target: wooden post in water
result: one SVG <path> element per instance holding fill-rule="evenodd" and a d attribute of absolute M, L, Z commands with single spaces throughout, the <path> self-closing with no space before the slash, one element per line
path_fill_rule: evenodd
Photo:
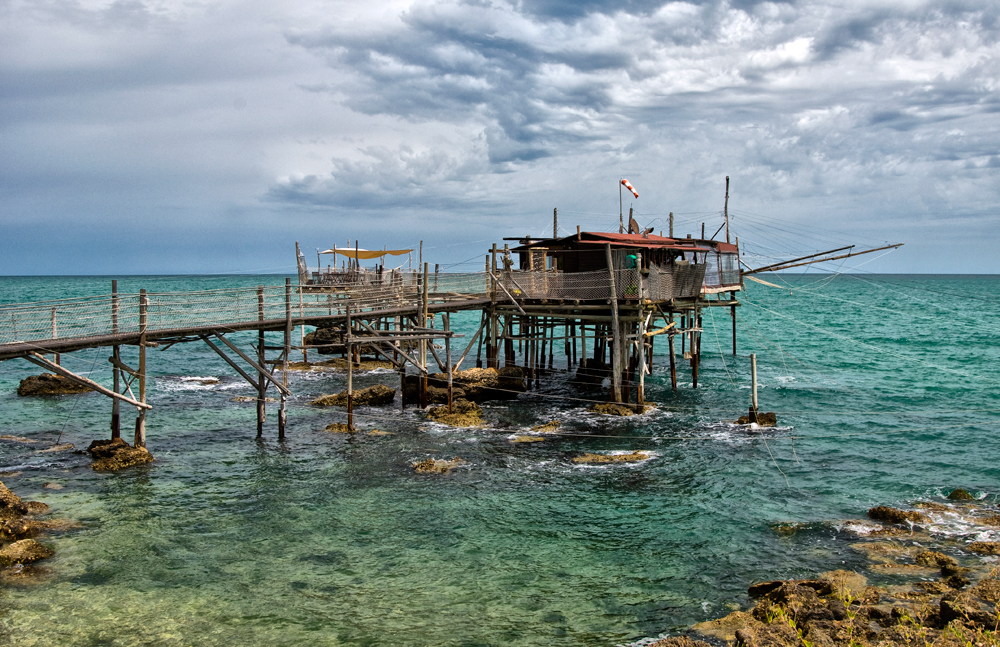
<path fill-rule="evenodd" d="M 291 319 L 291 293 L 292 287 L 290 278 L 286 278 L 285 283 L 285 324 L 283 344 L 282 371 L 282 385 L 287 388 L 288 384 L 288 369 L 291 341 L 291 334 L 292 330 Z M 287 396 L 283 391 L 280 395 L 280 406 L 278 424 L 278 436 L 279 440 L 284 440 L 287 420 Z"/>
<path fill-rule="evenodd" d="M 638 363 L 639 379 L 637 393 L 636 409 L 637 413 L 643 413 L 644 407 L 644 390 L 646 367 L 646 339 L 645 335 L 646 331 L 645 319 L 643 310 L 639 310 L 638 336 L 639 364 Z"/>
<path fill-rule="evenodd" d="M 737 354 L 737 336 L 736 323 L 737 325 L 736 316 L 736 305 L 730 306 L 732 325 L 732 352 L 735 357 Z M 735 291 L 730 292 L 731 300 L 735 301 L 736 297 Z"/>
<path fill-rule="evenodd" d="M 58 335 L 57 334 L 57 325 L 56 308 L 54 305 L 51 309 L 51 323 L 52 339 L 56 339 Z M 60 353 L 53 353 L 53 362 L 57 365 L 61 365 Z"/>
<path fill-rule="evenodd" d="M 752 352 L 750 356 L 751 362 L 752 398 L 748 419 L 752 424 L 757 422 L 758 403 L 757 380 L 757 367 L 756 354 Z"/>
<path fill-rule="evenodd" d="M 148 297 L 145 289 L 141 289 L 139 300 L 139 329 L 140 333 L 139 344 L 139 364 L 138 368 L 139 390 L 139 402 L 146 403 L 146 332 L 148 324 Z M 134 443 L 134 447 L 146 447 L 146 433 L 145 424 L 146 409 L 140 408 L 136 421 Z"/>
<path fill-rule="evenodd" d="M 422 364 L 423 371 L 420 382 L 420 407 L 425 409 L 428 405 L 428 393 L 427 348 L 428 340 L 422 339 L 420 342 L 421 355 L 420 360 Z M 423 328 L 427 328 L 428 310 L 429 309 L 428 296 L 429 263 L 423 263 L 423 275 L 422 298 L 420 325 Z"/>
<path fill-rule="evenodd" d="M 120 393 L 120 370 L 118 367 L 120 364 L 120 346 L 116 344 L 112 347 L 113 381 L 113 388 L 115 393 Z M 120 438 L 120 407 L 118 398 L 112 398 L 111 435 L 112 440 Z M 113 334 L 117 335 L 119 331 L 118 314 L 119 316 L 119 300 L 117 292 L 117 280 L 112 280 L 112 330 Z"/>
<path fill-rule="evenodd" d="M 691 338 L 691 353 L 692 357 L 691 361 L 692 375 L 692 388 L 697 388 L 700 357 L 700 333 L 692 329 Z M 701 316 L 697 307 L 692 314 L 693 328 L 701 328 Z"/>
<path fill-rule="evenodd" d="M 613 337 L 614 349 L 612 359 L 612 396 L 614 402 L 622 402 L 621 387 L 621 331 L 619 322 L 618 303 L 613 261 L 610 243 L 605 243 L 605 253 L 609 273 L 613 326 Z"/>
<path fill-rule="evenodd" d="M 346 306 L 345 325 L 347 354 L 349 358 L 347 368 L 347 426 L 350 431 L 354 432 L 353 419 L 353 373 L 354 361 L 352 337 L 351 308 L 349 304 Z"/>
<path fill-rule="evenodd" d="M 399 366 L 400 386 L 400 393 L 401 411 L 405 411 L 406 401 L 406 360 L 401 358 Z M 396 316 L 396 330 L 401 333 L 404 329 L 405 323 L 405 318 L 401 316 Z M 395 343 L 396 348 L 400 348 L 401 342 L 398 338 Z M 411 352 L 412 352 L 412 349 L 406 349 Z"/>
<path fill-rule="evenodd" d="M 671 330 L 668 334 L 668 351 L 671 382 L 672 390 L 677 391 L 677 380 L 676 361 L 674 341 L 675 333 Z M 669 324 L 674 322 L 674 317 L 672 312 L 671 312 Z"/>
<path fill-rule="evenodd" d="M 263 328 L 258 330 L 258 343 L 257 354 L 258 364 L 260 368 L 258 371 L 258 391 L 256 404 L 257 420 L 257 437 L 260 438 L 263 434 L 263 427 L 266 415 L 265 404 L 267 381 L 263 372 L 265 365 L 265 341 Z M 264 290 L 263 286 L 257 286 L 258 310 L 258 320 L 262 322 L 265 318 L 264 301 Z"/>
<path fill-rule="evenodd" d="M 445 335 L 445 346 L 447 373 L 447 396 L 448 412 L 453 413 L 453 372 L 450 341 L 450 335 Z M 447 334 L 450 330 L 450 315 L 447 311 L 443 313 L 443 328 Z"/>

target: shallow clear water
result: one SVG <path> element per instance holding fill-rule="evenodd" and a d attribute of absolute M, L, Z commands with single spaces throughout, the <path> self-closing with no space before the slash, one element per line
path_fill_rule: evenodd
<path fill-rule="evenodd" d="M 148 356 L 151 375 L 148 444 L 157 462 L 117 474 L 95 474 L 82 454 L 39 452 L 58 440 L 81 447 L 108 434 L 110 403 L 98 394 L 37 399 L 16 396 L 17 382 L 38 369 L 18 359 L 0 364 L 1 432 L 39 442 L 0 441 L 2 480 L 23 497 L 48 502 L 55 516 L 77 519 L 82 529 L 42 540 L 56 549 L 50 576 L 30 586 L 7 586 L 0 595 L 4 640 L 15 645 L 616 645 L 681 629 L 745 603 L 749 582 L 862 565 L 836 521 L 861 517 L 872 504 L 902 505 L 962 487 L 993 497 L 998 487 L 1000 276 L 823 276 L 769 277 L 788 289 L 749 284 L 739 318 L 739 357 L 732 357 L 729 310 L 706 313 L 701 382 L 695 391 L 685 370 L 679 392 L 670 392 L 665 343 L 659 343 L 646 397 L 662 406 L 641 418 L 609 419 L 584 412 L 594 394 L 568 388 L 558 372 L 543 383 L 543 393 L 486 407 L 487 429 L 454 429 L 427 423 L 413 409 L 363 408 L 356 417 L 361 428 L 386 430 L 393 435 L 349 437 L 322 431 L 344 414 L 305 406 L 315 396 L 344 389 L 343 374 L 292 374 L 288 441 L 276 442 L 276 405 L 270 405 L 265 441 L 256 442 L 254 406 L 231 401 L 252 390 L 203 344 L 183 344 Z M 0 301 L 13 302 L 109 292 L 106 277 L 14 277 L 0 279 Z M 124 277 L 120 291 L 194 289 L 283 283 L 285 277 Z M 778 411 L 780 428 L 757 432 L 729 424 L 749 406 L 749 352 L 758 353 L 762 409 Z M 643 463 L 597 467 L 572 464 L 574 454 L 637 449 L 655 453 Z M 108 348 L 63 355 L 64 365 L 108 382 Z M 557 418 L 571 434 L 537 443 L 510 443 L 512 433 Z M 456 457 L 467 462 L 449 476 L 417 476 L 409 464 L 424 457 Z M 790 521 L 812 522 L 807 531 L 783 538 L 770 525 Z M 356 384 L 399 383 L 393 372 L 363 373 Z M 478 314 L 453 316 L 452 326 L 472 333 Z M 213 386 L 183 378 L 219 377 Z"/>

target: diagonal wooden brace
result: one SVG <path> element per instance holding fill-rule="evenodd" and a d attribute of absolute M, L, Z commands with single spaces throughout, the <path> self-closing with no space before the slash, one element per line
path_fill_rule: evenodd
<path fill-rule="evenodd" d="M 23 358 L 43 368 L 46 368 L 65 377 L 70 380 L 93 389 L 109 397 L 121 400 L 131 405 L 141 409 L 152 409 L 151 405 L 134 400 L 101 385 L 89 379 L 74 373 L 63 367 L 52 362 L 36 353 L 32 352 Z"/>

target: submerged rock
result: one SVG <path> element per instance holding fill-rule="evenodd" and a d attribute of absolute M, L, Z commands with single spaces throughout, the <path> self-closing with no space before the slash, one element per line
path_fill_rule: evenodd
<path fill-rule="evenodd" d="M 457 427 L 474 427 L 482 425 L 483 409 L 477 404 L 464 399 L 453 400 L 452 412 L 449 413 L 447 405 L 430 408 L 427 413 L 428 419 L 439 423 Z"/>
<path fill-rule="evenodd" d="M 354 433 L 357 431 L 350 428 L 347 424 L 341 423 L 333 423 L 324 427 L 324 431 L 335 433 Z"/>
<path fill-rule="evenodd" d="M 9 566 L 13 564 L 26 564 L 53 556 L 55 552 L 32 539 L 22 539 L 6 546 L 0 550 L 0 565 L 5 566 Z"/>
<path fill-rule="evenodd" d="M 451 460 L 437 459 L 428 458 L 422 461 L 411 463 L 416 473 L 423 474 L 446 474 L 464 462 L 460 458 L 456 457 Z"/>
<path fill-rule="evenodd" d="M 598 360 L 591 358 L 582 358 L 576 372 L 574 381 L 581 384 L 599 385 L 607 378 L 611 375 L 611 366 Z"/>
<path fill-rule="evenodd" d="M 137 465 L 149 463 L 155 459 L 144 447 L 133 447 L 120 438 L 110 440 L 96 440 L 91 443 L 87 450 L 95 460 L 90 466 L 94 471 L 113 471 Z"/>
<path fill-rule="evenodd" d="M 43 373 L 37 376 L 30 376 L 20 381 L 17 391 L 19 396 L 39 396 L 84 393 L 94 390 L 89 387 L 80 384 L 62 376 L 49 373 Z"/>
<path fill-rule="evenodd" d="M 917 523 L 926 522 L 927 518 L 919 512 L 915 511 L 906 511 L 886 506 L 878 506 L 868 510 L 868 517 L 874 520 L 897 524 L 905 524 L 908 522 Z"/>
<path fill-rule="evenodd" d="M 598 403 L 588 408 L 587 411 L 606 415 L 623 416 L 631 416 L 641 413 L 636 408 L 640 405 L 608 402 L 610 403 Z M 656 408 L 651 404 L 646 404 L 642 406 L 641 414 Z"/>
<path fill-rule="evenodd" d="M 637 451 L 627 454 L 601 454 L 585 453 L 572 459 L 574 463 L 600 464 L 607 463 L 614 463 L 637 462 L 650 458 L 651 454 L 647 452 Z"/>
<path fill-rule="evenodd" d="M 968 544 L 967 549 L 972 552 L 983 555 L 1000 555 L 1000 542 L 988 541 L 976 541 Z"/>
<path fill-rule="evenodd" d="M 687 636 L 677 636 L 675 637 L 668 637 L 646 645 L 646 647 L 712 647 L 708 642 L 694 640 Z"/>
<path fill-rule="evenodd" d="M 956 559 L 937 551 L 925 550 L 917 554 L 915 558 L 916 563 L 920 565 L 936 567 L 957 567 L 958 563 Z"/>
<path fill-rule="evenodd" d="M 47 528 L 43 523 L 21 517 L 4 520 L 0 525 L 0 539 L 7 541 L 15 541 L 34 537 Z"/>
<path fill-rule="evenodd" d="M 382 384 L 377 384 L 364 388 L 355 390 L 353 394 L 353 404 L 357 406 L 378 406 L 391 404 L 395 397 L 395 389 Z M 347 390 L 335 394 L 321 396 L 310 403 L 315 406 L 347 406 Z"/>
<path fill-rule="evenodd" d="M 531 427 L 532 433 L 544 434 L 557 433 L 561 426 L 561 422 L 557 420 Z"/>
<path fill-rule="evenodd" d="M 527 435 L 517 435 L 510 439 L 510 443 L 525 443 L 542 442 L 547 439 L 541 436 Z"/>
<path fill-rule="evenodd" d="M 756 416 L 756 423 L 761 427 L 773 427 L 777 425 L 777 420 L 775 412 L 758 412 Z M 737 420 L 737 424 L 746 425 L 751 423 L 749 415 L 742 416 Z"/>
<path fill-rule="evenodd" d="M 959 488 L 952 491 L 947 497 L 950 500 L 974 500 L 974 498 L 967 490 Z"/>

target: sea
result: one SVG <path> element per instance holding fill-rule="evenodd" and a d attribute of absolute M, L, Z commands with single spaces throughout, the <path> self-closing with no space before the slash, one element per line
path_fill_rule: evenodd
<path fill-rule="evenodd" d="M 1000 276 L 831 274 L 765 275 L 770 285 L 748 282 L 736 314 L 737 352 L 732 350 L 732 321 L 728 307 L 705 310 L 699 383 L 692 388 L 688 363 L 679 357 L 679 389 L 671 390 L 666 339 L 658 337 L 645 397 L 659 406 L 647 415 L 619 418 L 586 411 L 607 393 L 573 386 L 561 346 L 538 390 L 484 406 L 484 428 L 455 428 L 433 423 L 415 406 L 358 408 L 353 436 L 323 430 L 346 417 L 341 409 L 311 407 L 313 398 L 345 389 L 345 373 L 291 372 L 287 439 L 277 440 L 277 404 L 269 404 L 263 439 L 257 440 L 254 404 L 236 401 L 253 389 L 203 343 L 186 343 L 149 351 L 148 446 L 156 461 L 116 473 L 94 473 L 82 448 L 109 435 L 110 401 L 97 393 L 26 399 L 15 394 L 20 380 L 41 371 L 21 359 L 0 362 L 0 480 L 23 498 L 51 505 L 49 518 L 73 520 L 75 528 L 41 538 L 56 553 L 33 578 L 6 578 L 0 589 L 0 644 L 27 646 L 285 646 L 396 645 L 637 646 L 751 605 L 746 586 L 757 581 L 810 576 L 834 569 L 866 569 L 865 557 L 849 547 L 864 530 L 866 510 L 877 505 L 908 507 L 919 500 L 944 502 L 952 488 L 966 488 L 985 506 L 996 506 L 1000 479 Z M 14 303 L 109 293 L 111 277 L 0 277 L 0 302 Z M 194 290 L 284 284 L 284 276 L 117 276 L 119 292 Z M 956 515 L 933 513 L 932 535 L 955 542 L 1000 539 L 1000 529 L 969 525 Z M 64 366 L 110 384 L 109 348 L 63 354 Z M 736 425 L 751 403 L 750 354 L 758 359 L 760 409 L 777 413 L 777 428 Z M 594 465 L 573 462 L 581 453 L 628 453 L 639 450 L 650 456 L 641 462 Z M 462 460 L 449 475 L 416 474 L 412 464 L 431 457 Z M 533 426 L 560 421 L 560 433 L 541 442 L 511 442 Z M 356 388 L 378 383 L 398 386 L 398 373 L 378 370 L 355 375 Z M 460 313 L 450 323 L 469 341 L 479 322 L 479 313 Z M 123 435 L 129 439 L 134 412 L 123 406 Z M 230 336 L 248 349 L 256 333 Z M 124 347 L 123 361 L 134 363 L 136 348 Z"/>

